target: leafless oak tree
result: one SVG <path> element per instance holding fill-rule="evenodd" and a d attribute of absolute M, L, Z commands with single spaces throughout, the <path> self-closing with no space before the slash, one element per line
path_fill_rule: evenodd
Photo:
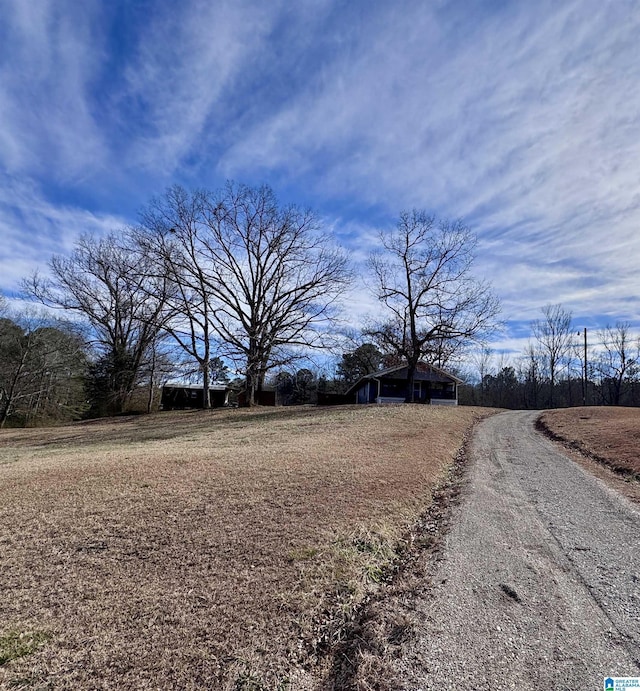
<path fill-rule="evenodd" d="M 172 286 L 168 300 L 173 310 L 173 317 L 165 322 L 164 328 L 184 353 L 196 363 L 203 385 L 203 408 L 210 409 L 210 365 L 217 333 L 215 329 L 212 283 L 212 258 L 209 249 L 209 232 L 205 211 L 209 203 L 207 193 L 200 191 L 192 193 L 178 186 L 173 186 L 161 197 L 153 200 L 142 214 L 142 225 L 135 230 L 137 240 L 142 250 L 150 260 L 154 271 L 159 276 L 165 276 Z"/>
<path fill-rule="evenodd" d="M 43 277 L 36 273 L 23 284 L 27 292 L 47 306 L 73 312 L 91 324 L 94 341 L 103 357 L 104 380 L 109 400 L 109 410 L 120 413 L 133 390 L 140 366 L 146 351 L 159 336 L 170 312 L 167 302 L 169 283 L 164 276 L 153 276 L 147 257 L 137 250 L 128 233 L 125 231 L 98 239 L 88 235 L 82 236 L 69 256 L 54 256 L 50 262 L 50 277 Z"/>
<path fill-rule="evenodd" d="M 179 187 L 172 188 L 143 215 L 143 224 L 151 231 L 172 280 L 175 284 L 174 303 L 188 328 L 181 337 L 176 319 L 169 326 L 173 336 L 198 359 L 206 380 L 211 340 L 218 341 L 218 353 L 235 362 L 246 378 L 247 402 L 253 405 L 268 370 L 289 363 L 306 350 L 323 344 L 323 334 L 335 315 L 335 305 L 349 282 L 346 256 L 331 245 L 330 238 L 322 232 L 315 214 L 293 206 L 281 207 L 269 187 L 255 188 L 230 183 L 218 194 L 202 192 L 190 193 Z"/>
<path fill-rule="evenodd" d="M 395 228 L 380 233 L 381 250 L 370 257 L 370 265 L 375 283 L 375 293 L 384 308 L 384 318 L 367 330 L 381 349 L 401 357 L 408 365 L 408 401 L 413 397 L 413 380 L 418 362 L 422 359 L 433 361 L 444 356 L 450 357 L 449 345 L 478 338 L 495 328 L 500 306 L 488 283 L 473 278 L 472 269 L 477 242 L 470 230 L 460 222 L 439 221 L 422 211 L 402 212 Z"/>
<path fill-rule="evenodd" d="M 292 352 L 323 346 L 323 334 L 335 318 L 335 305 L 350 281 L 346 255 L 332 245 L 330 237 L 322 232 L 317 218 L 312 212 L 292 206 L 280 207 L 270 187 L 253 188 L 229 183 L 221 193 L 210 199 L 205 219 L 209 229 L 208 248 L 211 258 L 210 288 L 216 300 L 215 321 L 216 329 L 230 357 L 241 357 L 244 363 L 248 402 L 252 405 L 269 369 L 291 363 Z"/>

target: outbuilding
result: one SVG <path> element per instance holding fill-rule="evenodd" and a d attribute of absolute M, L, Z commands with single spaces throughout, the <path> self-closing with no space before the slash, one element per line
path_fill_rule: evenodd
<path fill-rule="evenodd" d="M 161 404 L 162 410 L 186 409 L 191 408 L 203 408 L 203 386 L 177 382 L 173 382 L 165 384 L 162 389 Z M 211 407 L 222 407 L 229 404 L 229 394 L 232 389 L 223 384 L 214 384 L 209 387 L 209 398 Z"/>
<path fill-rule="evenodd" d="M 345 395 L 345 402 L 352 403 L 402 403 L 409 397 L 408 365 L 400 365 L 365 375 L 348 389 Z M 435 405 L 458 405 L 458 385 L 463 383 L 461 379 L 433 365 L 423 362 L 419 362 L 414 375 L 413 386 L 413 402 Z"/>

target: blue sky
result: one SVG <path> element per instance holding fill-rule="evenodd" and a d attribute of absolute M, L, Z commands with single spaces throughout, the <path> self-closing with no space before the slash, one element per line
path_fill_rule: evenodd
<path fill-rule="evenodd" d="M 515 348 L 544 304 L 560 302 L 573 313 L 577 327 L 595 327 L 622 319 L 640 326 L 640 6 L 632 0 L 443 1 L 277 1 L 209 0 L 105 2 L 0 0 L 0 291 L 14 295 L 21 277 L 44 265 L 53 252 L 68 252 L 80 231 L 102 232 L 131 223 L 147 200 L 173 183 L 217 189 L 226 179 L 272 186 L 282 201 L 313 207 L 357 259 L 364 258 L 375 241 L 376 228 L 393 223 L 400 210 L 419 207 L 446 218 L 462 218 L 480 237 L 477 273 L 493 282 L 510 328 L 499 345 Z M 364 313 L 373 307 L 362 286 L 355 286 L 353 301 Z"/>

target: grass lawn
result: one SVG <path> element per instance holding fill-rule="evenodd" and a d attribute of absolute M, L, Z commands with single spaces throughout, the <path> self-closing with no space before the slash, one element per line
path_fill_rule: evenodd
<path fill-rule="evenodd" d="M 321 652 L 332 645 L 355 606 L 383 580 L 411 525 L 430 503 L 432 489 L 443 480 L 468 428 L 488 409 L 407 406 L 198 411 L 89 422 L 48 429 L 5 430 L 0 433 L 0 651 L 1 688 L 62 689 L 309 689 L 318 687 L 331 662 Z"/>

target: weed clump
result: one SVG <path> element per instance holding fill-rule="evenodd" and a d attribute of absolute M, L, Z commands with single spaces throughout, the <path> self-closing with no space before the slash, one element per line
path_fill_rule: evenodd
<path fill-rule="evenodd" d="M 10 631 L 0 636 L 0 667 L 13 660 L 30 655 L 43 645 L 51 638 L 50 634 L 41 631 L 27 632 Z"/>

